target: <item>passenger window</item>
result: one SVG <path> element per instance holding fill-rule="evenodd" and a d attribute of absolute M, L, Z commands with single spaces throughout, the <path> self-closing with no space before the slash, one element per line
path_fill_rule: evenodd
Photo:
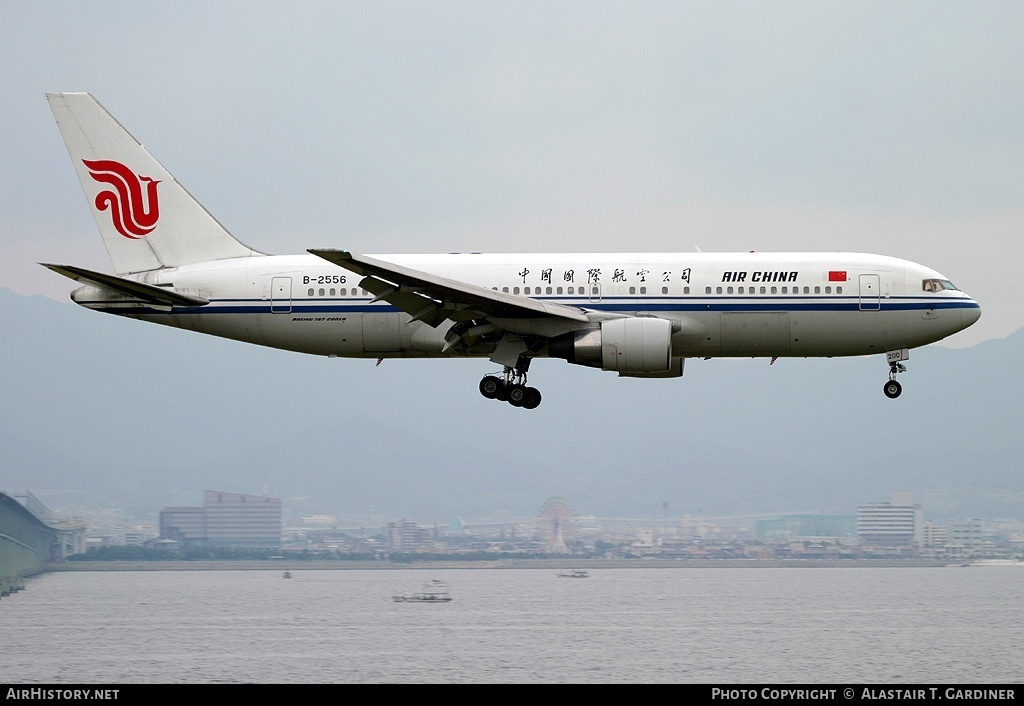
<path fill-rule="evenodd" d="M 821 290 L 820 286 L 815 286 L 814 289 L 814 293 L 816 294 L 820 294 Z"/>
<path fill-rule="evenodd" d="M 690 288 L 691 287 L 687 286 L 685 288 L 684 286 L 683 293 L 686 294 L 690 294 Z"/>
<path fill-rule="evenodd" d="M 634 295 L 636 294 L 636 290 L 635 287 L 631 286 L 629 288 L 629 294 Z"/>
<path fill-rule="evenodd" d="M 546 288 L 546 294 L 552 294 L 552 286 L 551 288 L 550 286 Z"/>
<path fill-rule="evenodd" d="M 520 292 L 520 288 L 518 287 L 514 287 L 513 290 L 513 294 L 517 294 L 517 296 Z"/>
<path fill-rule="evenodd" d="M 762 294 L 766 294 L 766 287 L 762 286 L 760 288 L 760 293 Z"/>
<path fill-rule="evenodd" d="M 721 286 L 717 286 L 719 287 L 716 287 L 716 294 L 722 294 L 723 292 L 723 290 Z"/>
<path fill-rule="evenodd" d="M 771 294 L 776 294 L 777 292 L 777 287 L 773 286 L 772 288 L 771 286 Z"/>
<path fill-rule="evenodd" d="M 503 293 L 509 293 L 509 288 L 507 287 L 503 287 L 502 290 Z"/>
<path fill-rule="evenodd" d="M 832 292 L 832 287 L 830 286 L 826 286 L 825 289 L 825 293 L 827 294 L 831 294 Z"/>
<path fill-rule="evenodd" d="M 324 288 L 320 288 L 318 293 L 321 297 L 325 296 L 325 290 Z"/>
<path fill-rule="evenodd" d="M 668 294 L 668 287 L 662 287 L 662 294 Z"/>
<path fill-rule="evenodd" d="M 843 290 L 842 286 L 837 286 L 836 289 L 836 293 L 838 294 L 842 294 Z"/>
<path fill-rule="evenodd" d="M 733 294 L 734 292 L 734 288 L 731 286 L 727 288 L 727 293 L 729 294 Z"/>
<path fill-rule="evenodd" d="M 309 288 L 308 291 L 308 296 L 312 297 L 314 294 L 314 290 L 313 288 Z"/>
<path fill-rule="evenodd" d="M 712 288 L 709 286 L 705 288 L 705 293 L 707 294 L 711 294 L 712 292 Z"/>
<path fill-rule="evenodd" d="M 645 287 L 640 287 L 640 293 L 641 295 L 646 294 L 647 290 L 647 288 Z"/>
<path fill-rule="evenodd" d="M 342 288 L 339 290 L 339 294 L 342 296 L 346 296 L 347 294 L 347 288 Z"/>

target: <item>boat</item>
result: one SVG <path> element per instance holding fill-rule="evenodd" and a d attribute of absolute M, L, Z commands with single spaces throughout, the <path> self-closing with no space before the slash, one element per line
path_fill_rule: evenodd
<path fill-rule="evenodd" d="M 290 571 L 286 570 L 283 575 L 283 578 L 288 579 L 292 578 L 292 575 Z"/>
<path fill-rule="evenodd" d="M 559 573 L 556 575 L 561 578 L 589 578 L 588 572 L 584 570 L 573 570 L 565 572 Z"/>
<path fill-rule="evenodd" d="M 447 586 L 444 582 L 437 580 L 433 580 L 432 582 L 424 584 L 421 591 L 417 593 L 394 595 L 392 597 L 393 601 L 398 602 L 423 603 L 447 603 L 453 600 L 449 594 Z"/>
<path fill-rule="evenodd" d="M 1012 559 L 980 559 L 967 564 L 968 566 L 979 567 L 1004 566 L 1009 566 L 1024 567 L 1024 560 Z"/>

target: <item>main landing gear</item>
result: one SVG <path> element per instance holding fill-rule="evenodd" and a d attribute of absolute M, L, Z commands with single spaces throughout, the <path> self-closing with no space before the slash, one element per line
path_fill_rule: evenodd
<path fill-rule="evenodd" d="M 526 370 L 510 368 L 506 366 L 502 377 L 492 375 L 484 376 L 479 385 L 479 390 L 485 398 L 506 401 L 513 406 L 528 409 L 535 409 L 541 403 L 541 393 L 535 388 L 526 386 Z"/>
<path fill-rule="evenodd" d="M 890 366 L 889 379 L 885 384 L 883 388 L 884 393 L 889 399 L 894 399 L 900 396 L 902 391 L 902 386 L 899 382 L 895 380 L 895 375 L 906 371 L 906 366 L 899 362 L 895 361 L 890 361 L 889 366 Z"/>

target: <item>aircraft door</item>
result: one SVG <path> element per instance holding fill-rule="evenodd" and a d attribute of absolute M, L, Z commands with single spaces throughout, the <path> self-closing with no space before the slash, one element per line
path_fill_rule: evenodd
<path fill-rule="evenodd" d="M 292 304 L 292 277 L 273 277 L 271 283 L 271 313 L 282 314 L 291 312 Z"/>
<path fill-rule="evenodd" d="M 880 308 L 880 276 L 877 274 L 861 274 L 859 277 L 859 284 L 860 288 L 859 297 L 859 308 L 863 311 L 878 311 Z"/>

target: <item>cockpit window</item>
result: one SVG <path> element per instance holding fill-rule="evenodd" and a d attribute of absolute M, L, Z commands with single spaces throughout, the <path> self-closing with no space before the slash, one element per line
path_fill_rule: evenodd
<path fill-rule="evenodd" d="M 927 292 L 937 292 L 946 290 L 955 291 L 959 291 L 951 281 L 939 279 L 925 279 L 923 282 L 923 290 Z"/>

